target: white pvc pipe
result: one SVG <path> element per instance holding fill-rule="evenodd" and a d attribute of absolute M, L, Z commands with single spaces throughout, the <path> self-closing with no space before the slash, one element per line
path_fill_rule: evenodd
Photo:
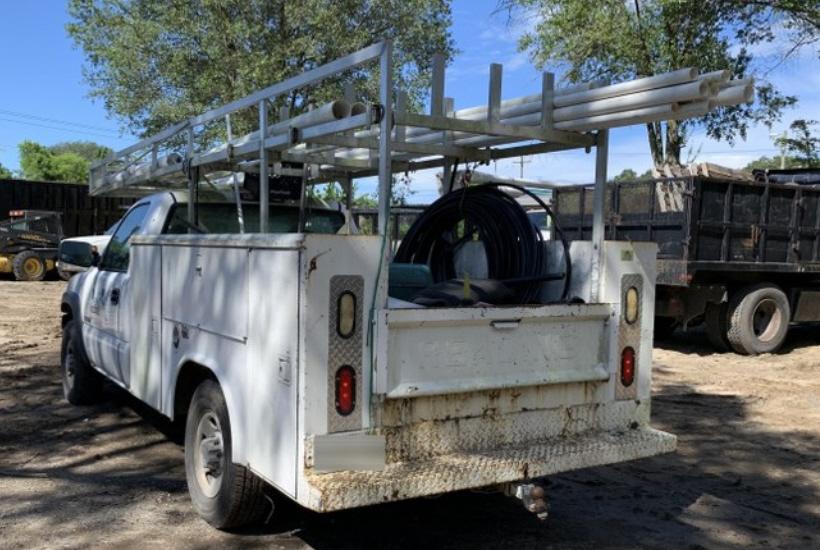
<path fill-rule="evenodd" d="M 597 115 L 628 111 L 659 105 L 701 99 L 710 94 L 712 90 L 708 81 L 697 80 L 687 83 L 658 89 L 654 89 L 570 106 L 553 110 L 553 120 L 559 122 L 584 118 Z"/>
<path fill-rule="evenodd" d="M 614 97 L 690 82 L 698 77 L 698 71 L 692 67 L 666 73 L 638 79 L 567 95 L 557 96 L 553 100 L 555 107 L 565 107 L 570 105 Z"/>
<path fill-rule="evenodd" d="M 560 130 L 579 131 L 584 131 L 602 128 L 610 128 L 615 126 L 636 124 L 643 121 L 648 118 L 655 120 L 659 120 L 666 116 L 671 116 L 677 108 L 677 104 L 666 104 L 627 111 L 593 116 L 555 123 L 555 128 Z"/>
<path fill-rule="evenodd" d="M 728 70 L 718 70 L 703 74 L 702 73 L 697 79 L 703 81 L 716 82 L 722 84 L 728 82 L 731 76 L 731 72 Z"/>
<path fill-rule="evenodd" d="M 753 84 L 747 84 L 745 85 L 728 87 L 720 91 L 716 97 L 717 105 L 724 106 L 731 106 L 744 103 L 749 104 L 753 102 L 755 93 Z"/>
<path fill-rule="evenodd" d="M 301 128 L 320 124 L 348 117 L 351 113 L 351 106 L 346 100 L 335 100 L 302 114 L 269 126 L 268 129 L 268 137 L 286 132 L 289 128 Z"/>
<path fill-rule="evenodd" d="M 743 86 L 751 84 L 754 85 L 754 78 L 748 77 L 747 78 L 737 79 L 726 82 L 721 84 L 720 89 L 722 89 L 739 86 Z"/>

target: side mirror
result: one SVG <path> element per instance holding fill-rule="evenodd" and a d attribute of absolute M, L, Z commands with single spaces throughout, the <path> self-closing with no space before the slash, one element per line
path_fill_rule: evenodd
<path fill-rule="evenodd" d="M 71 270 L 72 267 L 78 270 L 85 270 L 98 264 L 100 256 L 95 246 L 85 242 L 77 241 L 64 241 L 59 245 L 58 259 L 64 270 Z"/>

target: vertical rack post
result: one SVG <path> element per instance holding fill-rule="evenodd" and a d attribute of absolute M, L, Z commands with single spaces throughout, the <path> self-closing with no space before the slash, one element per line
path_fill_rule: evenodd
<path fill-rule="evenodd" d="M 196 206 L 195 193 L 198 182 L 197 171 L 190 166 L 190 161 L 193 156 L 193 128 L 189 127 L 187 131 L 186 158 L 186 162 L 188 165 L 187 173 L 188 181 L 188 196 L 187 221 L 192 225 L 196 223 Z"/>
<path fill-rule="evenodd" d="M 445 70 L 445 56 L 441 53 L 435 53 L 432 59 L 431 94 L 430 99 L 430 115 L 436 117 L 445 116 L 445 100 L 444 96 L 445 78 L 444 74 Z M 446 193 L 446 187 L 449 177 L 450 162 L 445 162 L 442 168 L 442 184 L 441 193 Z M 442 142 L 446 144 L 447 132 L 442 130 Z"/>
<path fill-rule="evenodd" d="M 550 72 L 544 72 L 542 76 L 541 112 L 541 119 L 540 124 L 543 129 L 553 129 L 554 119 L 553 110 L 554 88 L 554 74 Z"/>
<path fill-rule="evenodd" d="M 262 233 L 267 232 L 269 216 L 269 200 L 270 194 L 269 190 L 268 159 L 267 150 L 265 147 L 265 139 L 267 138 L 268 120 L 268 112 L 266 99 L 262 99 L 259 103 L 259 128 L 260 140 L 259 163 L 259 231 Z"/>
<path fill-rule="evenodd" d="M 392 177 L 391 146 L 391 136 L 393 116 L 392 109 L 392 45 L 391 41 L 385 41 L 380 60 L 380 102 L 382 106 L 383 114 L 380 124 L 379 141 L 378 176 L 379 186 L 379 210 L 378 214 L 379 234 L 387 238 L 387 232 L 391 197 Z"/>
<path fill-rule="evenodd" d="M 490 74 L 488 98 L 488 122 L 497 124 L 500 120 L 500 110 L 502 83 L 503 65 L 493 62 L 490 66 Z"/>
<path fill-rule="evenodd" d="M 352 229 L 355 222 L 352 210 L 353 206 L 353 184 L 352 177 L 348 174 L 347 174 L 340 178 L 340 183 L 343 189 L 347 223 L 347 234 L 352 234 Z"/>
<path fill-rule="evenodd" d="M 603 251 L 605 224 L 605 200 L 607 177 L 608 151 L 608 130 L 604 129 L 597 132 L 596 139 L 596 156 L 595 183 L 593 199 L 593 216 L 592 243 L 590 300 L 593 304 L 599 301 L 601 292 L 601 275 L 604 260 Z"/>

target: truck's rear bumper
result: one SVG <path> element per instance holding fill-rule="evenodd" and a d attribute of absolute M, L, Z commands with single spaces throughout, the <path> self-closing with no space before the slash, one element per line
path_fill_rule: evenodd
<path fill-rule="evenodd" d="M 339 472 L 318 474 L 310 472 L 306 476 L 312 491 L 304 505 L 316 511 L 326 512 L 492 485 L 540 477 L 561 472 L 633 460 L 675 451 L 676 436 L 650 428 L 641 428 L 624 432 L 597 432 L 568 437 L 556 438 L 540 444 L 486 451 L 461 452 L 440 456 L 430 460 L 390 464 L 383 471 Z"/>

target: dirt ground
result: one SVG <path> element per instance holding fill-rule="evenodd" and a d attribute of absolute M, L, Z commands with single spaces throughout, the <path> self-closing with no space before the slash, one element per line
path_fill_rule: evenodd
<path fill-rule="evenodd" d="M 497 494 L 470 492 L 324 515 L 287 507 L 267 525 L 251 531 L 224 533 L 211 529 L 192 512 L 185 487 L 182 448 L 170 425 L 112 386 L 102 405 L 75 409 L 63 401 L 59 381 L 59 299 L 64 282 L 20 283 L 0 280 L 0 548 L 174 547 L 361 548 L 688 548 L 820 548 L 820 330 L 813 326 L 794 331 L 782 353 L 752 358 L 711 353 L 702 334 L 679 335 L 655 351 L 654 424 L 679 436 L 678 453 L 620 465 L 585 470 L 550 478 L 548 489 L 551 505 L 551 518 L 542 524 L 515 502 Z"/>

